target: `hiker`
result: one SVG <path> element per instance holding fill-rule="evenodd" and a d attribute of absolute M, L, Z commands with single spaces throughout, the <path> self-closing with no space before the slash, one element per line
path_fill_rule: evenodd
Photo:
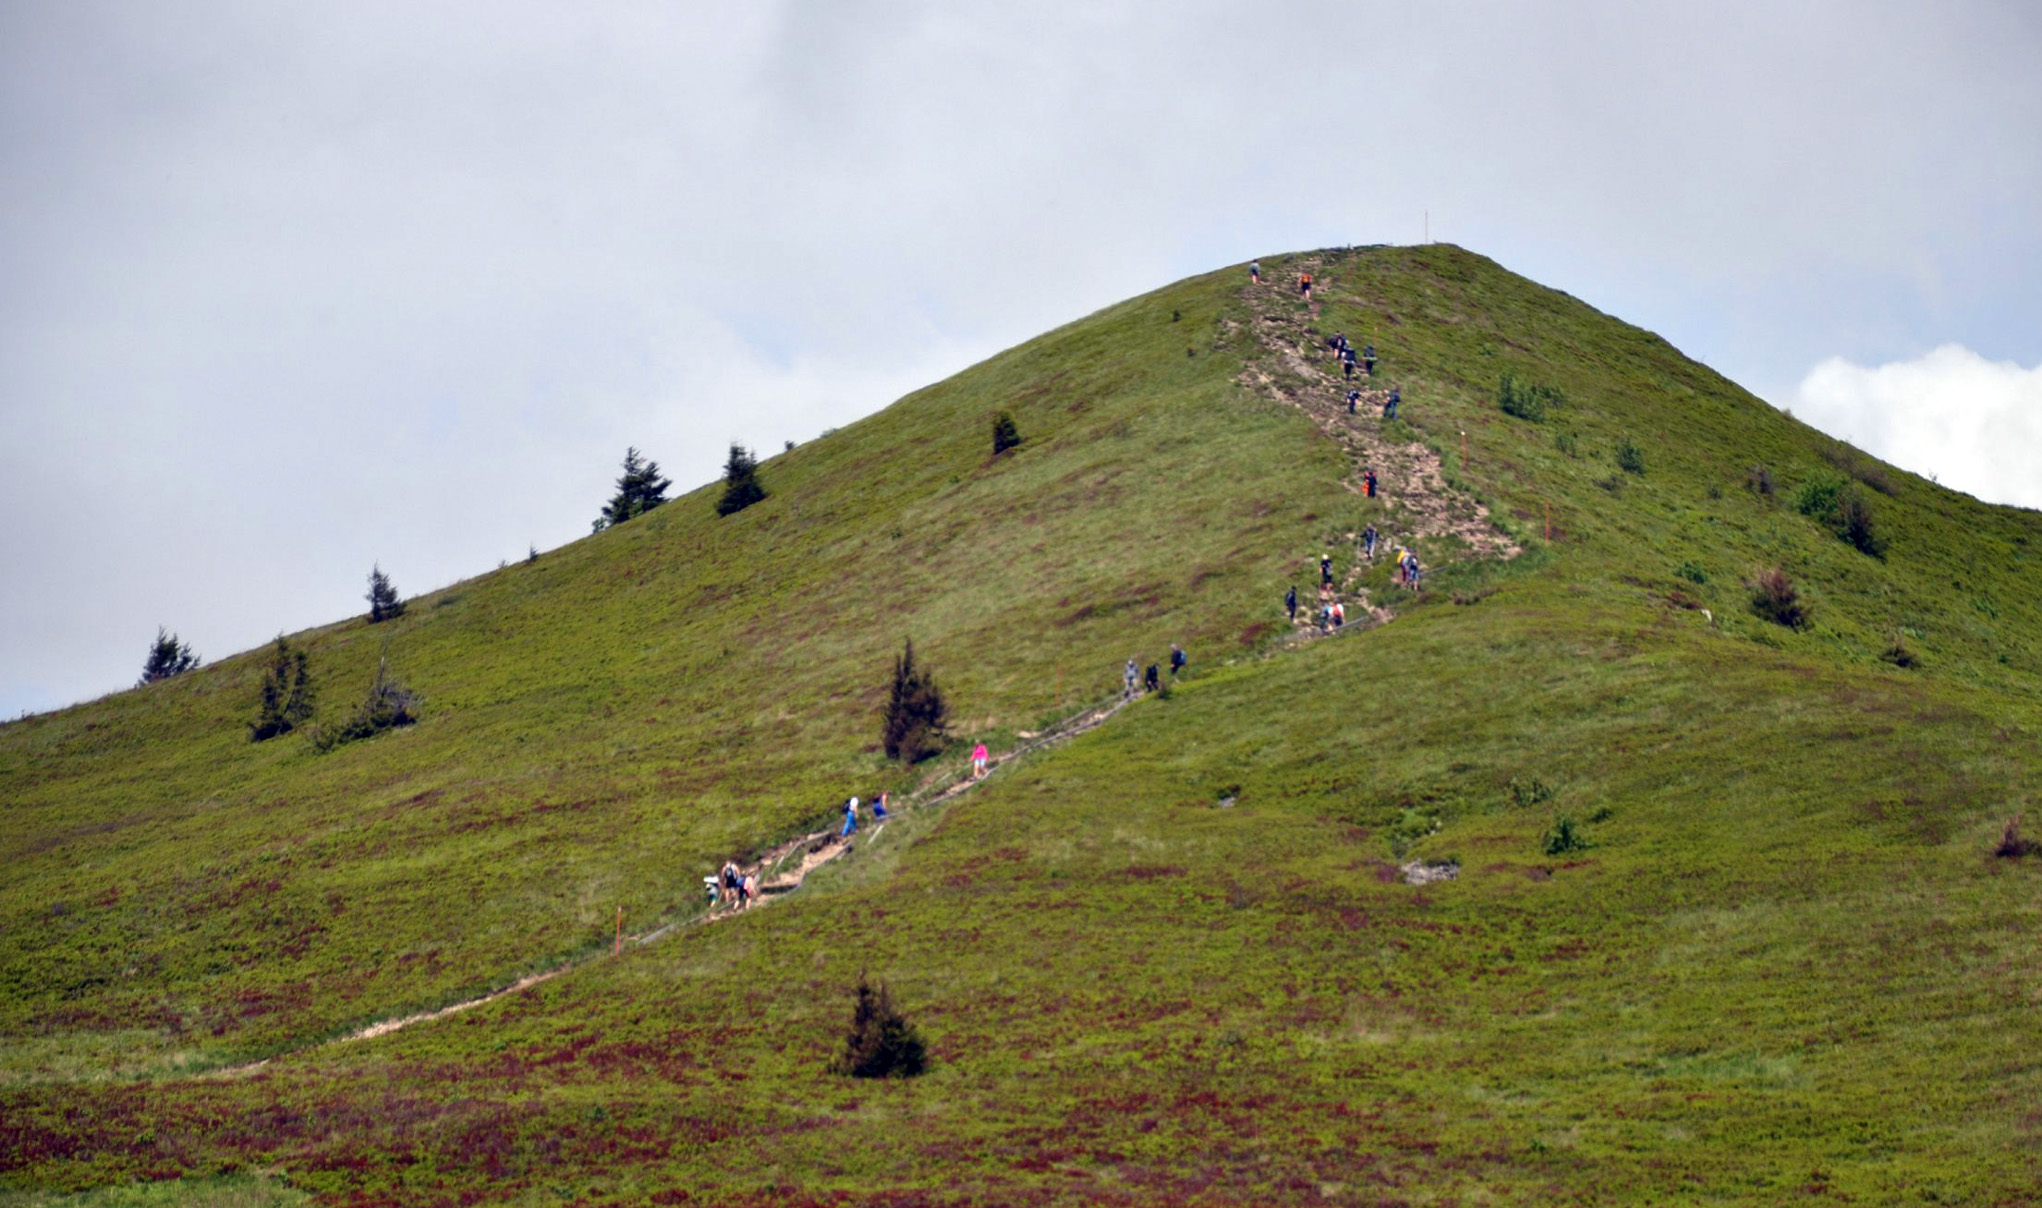
<path fill-rule="evenodd" d="M 1124 699 L 1131 699 L 1135 696 L 1139 675 L 1139 670 L 1135 658 L 1130 657 L 1126 664 L 1124 671 Z"/>
<path fill-rule="evenodd" d="M 981 778 L 986 774 L 989 757 L 988 750 L 984 742 L 980 741 L 975 746 L 972 752 L 973 774 L 974 779 Z"/>
<path fill-rule="evenodd" d="M 1358 405 L 1361 395 L 1360 390 L 1350 390 L 1346 397 L 1347 407 L 1349 415 L 1356 414 Z"/>
<path fill-rule="evenodd" d="M 1387 420 L 1393 420 L 1397 418 L 1397 412 L 1400 401 L 1400 391 L 1396 388 L 1392 388 L 1383 409 L 1383 418 Z"/>
<path fill-rule="evenodd" d="M 1372 468 L 1365 470 L 1363 477 L 1364 493 L 1365 498 L 1377 498 L 1377 477 Z"/>
<path fill-rule="evenodd" d="M 1148 691 L 1157 691 L 1160 687 L 1159 666 L 1152 662 L 1146 669 L 1145 677 L 1146 687 Z"/>
<path fill-rule="evenodd" d="M 889 794 L 885 791 L 881 791 L 873 801 L 872 806 L 874 820 L 883 821 L 889 817 L 889 812 L 887 808 L 887 798 Z"/>
<path fill-rule="evenodd" d="M 1403 583 L 1408 560 L 1410 556 L 1409 551 L 1405 547 L 1399 546 L 1396 551 L 1395 570 L 1393 577 L 1396 582 Z"/>
<path fill-rule="evenodd" d="M 1366 346 L 1362 356 L 1365 373 L 1368 378 L 1372 379 L 1377 358 L 1373 344 Z"/>
<path fill-rule="evenodd" d="M 1354 371 L 1355 363 L 1351 356 L 1342 358 L 1343 374 L 1343 380 L 1351 380 Z"/>
<path fill-rule="evenodd" d="M 1172 643 L 1170 658 L 1171 674 L 1174 680 L 1188 663 L 1188 656 L 1178 643 Z"/>
<path fill-rule="evenodd" d="M 1330 631 L 1333 613 L 1333 604 L 1329 602 L 1321 605 L 1319 621 L 1319 626 L 1322 633 Z"/>
<path fill-rule="evenodd" d="M 735 862 L 727 861 L 719 872 L 719 878 L 723 891 L 718 900 L 728 904 L 738 904 L 742 899 L 743 876 Z"/>
<path fill-rule="evenodd" d="M 1373 561 L 1374 549 L 1378 539 L 1378 532 L 1372 523 L 1363 530 L 1362 538 L 1365 554 L 1369 561 Z"/>
<path fill-rule="evenodd" d="M 857 831 L 857 819 L 858 799 L 855 795 L 848 798 L 844 808 L 845 812 L 845 820 L 839 837 L 846 839 Z"/>
<path fill-rule="evenodd" d="M 739 885 L 739 898 L 741 908 L 748 910 L 757 900 L 760 892 L 758 877 L 756 873 L 743 876 Z"/>
<path fill-rule="evenodd" d="M 1252 283 L 1259 285 L 1261 280 L 1259 261 L 1251 261 L 1249 268 Z"/>
<path fill-rule="evenodd" d="M 1294 625 L 1296 617 L 1298 601 L 1294 583 L 1289 587 L 1285 597 L 1285 605 L 1289 619 Z"/>
<path fill-rule="evenodd" d="M 1409 590 L 1417 591 L 1421 574 L 1421 570 L 1418 558 L 1414 554 L 1407 554 L 1405 566 L 1405 584 Z"/>
<path fill-rule="evenodd" d="M 1321 577 L 1321 587 L 1329 586 L 1333 581 L 1332 572 L 1332 556 L 1329 552 L 1323 554 L 1320 561 Z"/>
<path fill-rule="evenodd" d="M 1343 603 L 1336 601 L 1332 606 L 1332 622 L 1333 628 L 1338 629 L 1344 626 L 1345 613 Z"/>
<path fill-rule="evenodd" d="M 1309 273 L 1300 274 L 1299 283 L 1300 293 L 1305 301 L 1310 302 L 1312 293 L 1312 279 Z"/>

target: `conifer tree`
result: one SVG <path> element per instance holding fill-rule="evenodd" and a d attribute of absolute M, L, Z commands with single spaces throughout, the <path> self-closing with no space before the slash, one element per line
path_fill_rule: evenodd
<path fill-rule="evenodd" d="M 766 498 L 768 493 L 758 480 L 756 457 L 740 445 L 733 442 L 724 472 L 726 488 L 716 507 L 720 516 L 728 516 Z"/>
<path fill-rule="evenodd" d="M 167 633 L 164 627 L 159 626 L 158 634 L 145 661 L 145 665 L 139 684 L 146 685 L 181 674 L 198 666 L 200 659 L 188 644 L 181 642 L 176 635 Z"/>
<path fill-rule="evenodd" d="M 914 1077 L 927 1069 L 926 1048 L 916 1031 L 895 1006 L 884 981 L 874 990 L 862 972 L 855 994 L 854 1015 L 844 1051 L 831 1067 L 833 1073 L 861 1078 Z"/>
<path fill-rule="evenodd" d="M 406 608 L 388 576 L 381 571 L 379 564 L 373 566 L 369 581 L 369 589 L 366 598 L 371 606 L 368 619 L 372 624 L 402 616 Z"/>
<path fill-rule="evenodd" d="M 643 457 L 635 447 L 629 447 L 622 465 L 623 473 L 616 482 L 617 492 L 593 524 L 594 532 L 618 524 L 649 511 L 666 502 L 666 490 L 671 485 L 669 480 L 661 476 L 657 463 Z"/>
<path fill-rule="evenodd" d="M 1003 410 L 996 415 L 993 422 L 993 455 L 996 457 L 1008 450 L 1020 446 L 1021 440 L 1017 425 L 1010 412 Z"/>
<path fill-rule="evenodd" d="M 883 713 L 882 740 L 887 757 L 914 764 L 937 753 L 946 745 L 947 704 L 928 670 L 916 665 L 911 638 L 906 641 L 902 655 L 896 660 L 892 685 Z"/>
<path fill-rule="evenodd" d="M 269 666 L 265 671 L 258 719 L 250 723 L 251 741 L 259 742 L 289 732 L 312 716 L 315 694 L 309 671 L 309 660 L 305 651 L 290 648 L 285 638 L 278 636 Z"/>

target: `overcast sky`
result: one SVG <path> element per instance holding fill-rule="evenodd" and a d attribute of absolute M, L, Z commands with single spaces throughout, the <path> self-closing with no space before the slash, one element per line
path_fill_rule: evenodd
<path fill-rule="evenodd" d="M 2042 507 L 2042 6 L 2031 3 L 1555 4 L 929 3 L 180 3 L 0 0 L 0 716 L 62 705 L 131 684 L 159 623 L 215 658 L 357 610 L 372 561 L 416 593 L 584 535 L 632 443 L 687 487 L 713 478 L 730 440 L 776 452 L 1043 330 L 1186 275 L 1262 254 L 1347 242 L 1417 242 L 1429 230 L 1641 325 L 1805 419 L 1980 497 Z"/>

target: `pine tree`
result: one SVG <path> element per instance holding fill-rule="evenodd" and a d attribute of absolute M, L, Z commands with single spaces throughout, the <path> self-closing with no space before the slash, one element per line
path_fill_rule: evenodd
<path fill-rule="evenodd" d="M 1010 412 L 1002 411 L 995 416 L 993 424 L 993 455 L 996 457 L 1008 450 L 1020 446 L 1021 440 L 1017 426 Z"/>
<path fill-rule="evenodd" d="M 617 493 L 593 523 L 594 532 L 618 524 L 649 511 L 666 502 L 665 493 L 671 481 L 661 476 L 657 463 L 643 458 L 635 447 L 629 447 L 622 465 L 623 473 L 616 482 Z"/>
<path fill-rule="evenodd" d="M 931 674 L 915 663 L 912 640 L 908 638 L 901 656 L 896 660 L 892 685 L 883 713 L 882 740 L 887 756 L 913 764 L 941 752 L 946 740 L 947 705 Z"/>
<path fill-rule="evenodd" d="M 309 660 L 305 651 L 291 649 L 285 638 L 279 636 L 274 647 L 270 666 L 265 671 L 258 719 L 250 723 L 251 741 L 259 742 L 291 731 L 312 716 L 315 694 L 309 671 Z"/>
<path fill-rule="evenodd" d="M 757 462 L 753 454 L 734 442 L 724 471 L 726 490 L 716 506 L 719 516 L 729 516 L 766 498 L 768 493 L 756 477 Z"/>
<path fill-rule="evenodd" d="M 379 564 L 372 567 L 366 598 L 371 606 L 368 617 L 369 623 L 376 623 L 402 616 L 406 608 L 388 576 L 381 572 Z"/>
<path fill-rule="evenodd" d="M 831 1065 L 831 1073 L 862 1078 L 911 1077 L 921 1074 L 927 1067 L 926 1048 L 916 1031 L 895 1006 L 883 981 L 875 991 L 862 972 L 855 994 L 854 1014 L 843 1054 Z"/>
<path fill-rule="evenodd" d="M 145 661 L 145 665 L 139 684 L 146 685 L 181 674 L 198 666 L 200 659 L 189 646 L 160 626 L 158 634 Z"/>

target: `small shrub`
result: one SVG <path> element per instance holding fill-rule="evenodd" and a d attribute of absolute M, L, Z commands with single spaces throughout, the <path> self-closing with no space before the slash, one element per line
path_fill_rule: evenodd
<path fill-rule="evenodd" d="M 381 659 L 376 676 L 365 699 L 347 719 L 337 726 L 312 727 L 308 732 L 309 741 L 317 751 L 326 752 L 341 744 L 374 735 L 386 729 L 416 723 L 419 698 L 390 675 L 386 659 Z"/>
<path fill-rule="evenodd" d="M 887 757 L 913 763 L 929 758 L 942 750 L 947 738 L 947 703 L 927 669 L 916 665 L 911 639 L 907 639 L 901 656 L 896 659 L 892 684 L 882 718 L 882 744 Z"/>
<path fill-rule="evenodd" d="M 996 457 L 1011 449 L 1017 448 L 1022 442 L 1016 423 L 1010 412 L 1002 410 L 996 415 L 993 421 L 992 435 L 993 439 L 993 455 Z"/>
<path fill-rule="evenodd" d="M 751 452 L 733 442 L 725 468 L 725 490 L 717 505 L 718 515 L 727 517 L 767 498 L 768 493 L 757 478 L 757 461 Z"/>
<path fill-rule="evenodd" d="M 406 606 L 399 596 L 390 578 L 375 565 L 368 580 L 369 588 L 365 598 L 371 606 L 368 616 L 369 623 L 377 623 L 403 616 Z"/>
<path fill-rule="evenodd" d="M 1880 656 L 1883 660 L 1897 667 L 1905 669 L 1919 666 L 1919 656 L 1907 646 L 1900 635 L 1896 634 L 1891 643 Z"/>
<path fill-rule="evenodd" d="M 287 733 L 310 718 L 314 707 L 315 691 L 309 672 L 309 660 L 306 651 L 290 649 L 285 638 L 278 636 L 273 650 L 271 662 L 264 675 L 258 718 L 249 724 L 251 741 L 259 742 Z"/>
<path fill-rule="evenodd" d="M 1633 441 L 1626 437 L 1615 451 L 1615 460 L 1618 467 L 1625 472 L 1642 477 L 1646 472 L 1645 452 Z"/>
<path fill-rule="evenodd" d="M 831 1064 L 830 1073 L 859 1078 L 915 1077 L 927 1069 L 926 1048 L 914 1028 L 896 1007 L 884 981 L 875 990 L 862 973 L 855 991 L 854 1010 L 843 1053 Z"/>
<path fill-rule="evenodd" d="M 537 551 L 535 544 L 530 544 L 528 548 L 528 555 L 525 561 L 529 564 L 534 563 L 539 560 L 539 551 Z"/>
<path fill-rule="evenodd" d="M 1846 489 L 1838 499 L 1836 514 L 1832 523 L 1838 535 L 1861 552 L 1873 557 L 1883 559 L 1886 551 L 1886 541 L 1876 532 L 1872 506 L 1862 493 L 1853 486 Z"/>
<path fill-rule="evenodd" d="M 1513 799 L 1519 808 L 1535 806 L 1552 799 L 1555 795 L 1555 790 L 1537 777 L 1513 776 L 1508 786 Z"/>
<path fill-rule="evenodd" d="M 191 647 L 160 626 L 158 634 L 145 661 L 145 666 L 137 686 L 153 683 L 182 674 L 198 666 L 200 660 Z"/>
<path fill-rule="evenodd" d="M 1506 372 L 1501 378 L 1497 395 L 1500 408 L 1506 413 L 1533 422 L 1543 422 L 1549 409 L 1557 409 L 1565 403 L 1564 395 L 1555 387 L 1522 383 Z"/>
<path fill-rule="evenodd" d="M 1589 815 L 1587 821 L 1592 824 L 1598 824 L 1606 822 L 1614 816 L 1614 809 L 1607 805 L 1599 807 Z"/>
<path fill-rule="evenodd" d="M 1593 846 L 1571 815 L 1563 814 L 1558 816 L 1543 837 L 1543 849 L 1546 855 L 1555 856 L 1587 850 Z"/>
<path fill-rule="evenodd" d="M 1746 487 L 1762 498 L 1768 500 L 1773 499 L 1775 492 L 1775 482 L 1771 469 L 1762 463 L 1755 463 L 1747 470 Z"/>
<path fill-rule="evenodd" d="M 2017 859 L 2042 853 L 2042 843 L 2022 836 L 2019 829 L 2024 815 L 2017 813 L 2005 823 L 2001 839 L 1993 852 L 1998 858 Z"/>
<path fill-rule="evenodd" d="M 1826 471 L 1819 471 L 1800 486 L 1795 496 L 1795 507 L 1801 514 L 1826 521 L 1833 515 L 1846 485 L 1846 480 L 1840 475 Z"/>
<path fill-rule="evenodd" d="M 1571 457 L 1578 457 L 1578 441 L 1572 432 L 1561 431 L 1555 433 L 1554 442 L 1556 449 L 1564 455 Z"/>
<path fill-rule="evenodd" d="M 1680 577 L 1698 585 L 1706 585 L 1709 580 L 1705 569 L 1691 559 L 1683 562 L 1676 572 Z"/>
<path fill-rule="evenodd" d="M 1811 622 L 1812 607 L 1800 600 L 1791 579 L 1781 568 L 1773 567 L 1760 572 L 1752 584 L 1750 605 L 1753 612 L 1764 619 L 1795 630 L 1806 628 Z"/>

